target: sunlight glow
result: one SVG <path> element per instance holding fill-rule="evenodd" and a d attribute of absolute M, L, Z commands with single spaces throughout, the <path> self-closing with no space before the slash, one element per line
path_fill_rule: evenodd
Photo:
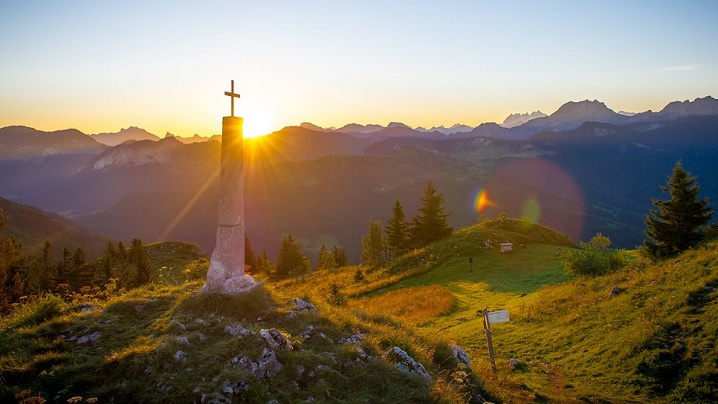
<path fill-rule="evenodd" d="M 244 123 L 243 130 L 244 138 L 252 138 L 266 135 L 278 130 L 275 117 L 272 111 L 249 106 L 244 108 L 240 115 L 244 117 Z"/>

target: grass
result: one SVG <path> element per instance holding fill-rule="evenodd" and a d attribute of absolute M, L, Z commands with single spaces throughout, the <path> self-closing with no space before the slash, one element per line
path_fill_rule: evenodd
<path fill-rule="evenodd" d="M 0 402 L 17 402 L 15 394 L 44 398 L 55 403 L 77 396 L 117 402 L 158 402 L 189 401 L 220 394 L 236 402 L 298 402 L 310 400 L 334 402 L 470 402 L 480 395 L 495 402 L 715 402 L 718 398 L 718 272 L 718 241 L 709 242 L 670 261 L 653 264 L 637 258 L 625 269 L 600 277 L 567 278 L 560 257 L 572 247 L 564 237 L 526 222 L 504 218 L 460 230 L 450 238 L 410 254 L 375 272 L 359 267 L 317 271 L 295 279 L 266 283 L 264 288 L 240 297 L 196 293 L 204 281 L 189 277 L 178 283 L 182 273 L 195 273 L 207 263 L 201 258 L 178 267 L 173 281 L 89 301 L 68 303 L 48 295 L 0 320 Z M 276 328 L 289 338 L 293 348 L 276 354 L 283 368 L 273 379 L 258 379 L 232 364 L 233 358 L 257 358 L 262 352 L 257 335 L 231 337 L 224 327 L 239 324 L 256 334 L 261 329 Z M 432 376 L 431 382 L 399 372 L 381 356 L 392 347 L 399 347 L 425 366 Z M 491 326 L 498 373 L 491 372 L 480 310 L 508 309 L 512 321 Z M 318 311 L 292 314 L 291 299 L 298 297 L 313 302 Z M 451 356 L 452 343 L 467 350 L 472 367 L 460 367 Z M 506 254 L 485 245 L 493 245 L 510 240 L 516 249 Z M 339 339 L 362 335 L 358 345 L 338 343 Z M 95 342 L 78 343 L 78 339 L 100 333 Z M 616 297 L 607 297 L 614 285 L 623 290 Z M 519 359 L 520 366 L 507 366 L 509 358 Z M 221 393 L 233 385 L 234 394 Z M 174 359 L 183 350 L 184 360 Z"/>

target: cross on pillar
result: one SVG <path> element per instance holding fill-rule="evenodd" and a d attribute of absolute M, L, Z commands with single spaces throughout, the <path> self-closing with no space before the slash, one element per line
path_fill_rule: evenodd
<path fill-rule="evenodd" d="M 234 98 L 240 98 L 240 94 L 234 92 L 234 80 L 231 80 L 231 91 L 229 92 L 225 91 L 224 93 L 226 96 L 230 96 L 231 100 L 231 116 L 234 117 Z"/>

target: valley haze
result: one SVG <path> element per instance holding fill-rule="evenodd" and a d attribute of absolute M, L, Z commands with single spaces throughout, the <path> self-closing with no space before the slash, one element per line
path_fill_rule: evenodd
<path fill-rule="evenodd" d="M 511 115 L 504 126 L 489 122 L 472 128 L 461 124 L 452 128 L 412 128 L 396 121 L 385 126 L 351 124 L 338 128 L 323 128 L 307 123 L 285 128 L 265 136 L 245 139 L 247 234 L 255 248 L 275 256 L 284 235 L 291 234 L 304 246 L 305 252 L 313 261 L 322 245 L 345 247 L 352 261 L 356 263 L 369 220 L 388 220 L 393 202 L 399 199 L 410 218 L 418 209 L 420 197 L 429 180 L 445 198 L 450 224 L 457 229 L 505 213 L 555 228 L 577 242 L 600 232 L 610 237 L 616 247 L 633 248 L 643 241 L 643 220 L 651 205 L 651 198 L 662 198 L 660 187 L 678 159 L 699 179 L 703 195 L 718 201 L 718 99 L 708 96 L 692 100 L 672 102 L 657 112 L 617 113 L 598 100 L 567 102 L 549 116 L 541 113 Z M 0 197 L 63 215 L 87 229 L 113 239 L 126 240 L 138 237 L 147 242 L 174 239 L 198 243 L 208 252 L 213 248 L 217 210 L 219 137 L 185 139 L 167 134 L 163 139 L 138 127 L 88 136 L 74 129 L 46 132 L 20 126 L 0 128 Z M 477 209 L 477 197 L 484 190 L 493 202 L 493 206 Z"/>

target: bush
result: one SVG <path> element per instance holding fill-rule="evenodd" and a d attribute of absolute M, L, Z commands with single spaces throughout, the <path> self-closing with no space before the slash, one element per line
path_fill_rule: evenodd
<path fill-rule="evenodd" d="M 49 294 L 43 296 L 35 302 L 22 306 L 18 310 L 16 314 L 20 320 L 16 322 L 20 326 L 30 326 L 37 325 L 45 321 L 60 315 L 67 306 L 67 304 L 61 297 Z"/>
<path fill-rule="evenodd" d="M 607 250 L 611 243 L 609 238 L 598 232 L 588 243 L 580 242 L 580 249 L 568 252 L 563 258 L 563 263 L 567 273 L 574 276 L 597 276 L 606 274 L 620 269 L 628 264 L 628 259 L 623 251 L 613 251 Z"/>

